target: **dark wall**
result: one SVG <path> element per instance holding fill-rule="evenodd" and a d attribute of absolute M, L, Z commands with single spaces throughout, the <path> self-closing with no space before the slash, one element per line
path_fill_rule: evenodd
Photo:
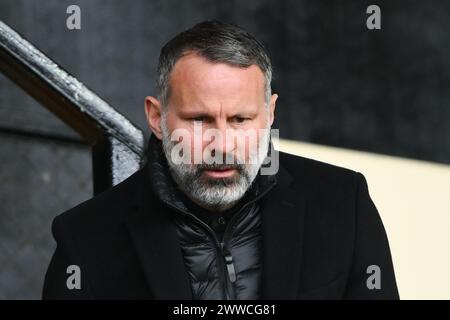
<path fill-rule="evenodd" d="M 154 83 L 157 60 L 161 46 L 177 33 L 205 19 L 216 18 L 239 24 L 255 34 L 267 47 L 273 59 L 275 76 L 273 88 L 280 96 L 277 107 L 275 127 L 280 129 L 280 137 L 446 163 L 450 163 L 450 34 L 450 1 L 356 1 L 272 0 L 222 1 L 136 0 L 130 1 L 102 0 L 0 0 L 0 18 L 102 97 L 149 134 L 144 117 L 143 101 L 145 96 L 155 94 Z M 89 149 L 76 142 L 80 137 L 0 74 L 0 204 L 0 298 L 39 298 L 45 270 L 54 247 L 49 226 L 54 216 L 90 197 L 92 193 L 92 180 Z M 378 4 L 382 11 L 382 30 L 370 31 L 366 28 L 366 9 L 368 4 Z M 70 31 L 66 27 L 66 7 L 77 3 L 81 8 L 82 21 L 81 30 Z"/>
<path fill-rule="evenodd" d="M 160 47 L 175 34 L 204 19 L 217 18 L 239 24 L 252 32 L 265 43 L 272 56 L 275 70 L 274 88 L 280 95 L 277 112 L 276 126 L 280 128 L 281 137 L 441 162 L 450 163 L 450 108 L 449 103 L 450 57 L 450 1 L 313 1 L 309 0 L 281 1 L 149 1 L 64 1 L 2 0 L 0 4 L 0 17 L 104 98 L 147 132 L 143 109 L 143 100 L 146 95 L 154 93 L 155 68 Z M 35 103 L 14 91 L 0 90 L 0 125 L 9 126 L 24 125 L 46 131 L 71 133 L 46 113 L 35 107 Z M 367 4 L 377 3 L 382 9 L 382 30 L 370 31 L 365 26 Z M 65 27 L 66 9 L 69 4 L 78 4 L 82 11 L 82 30 L 70 31 Z M 0 79 L 1 88 L 10 87 L 5 79 Z"/>

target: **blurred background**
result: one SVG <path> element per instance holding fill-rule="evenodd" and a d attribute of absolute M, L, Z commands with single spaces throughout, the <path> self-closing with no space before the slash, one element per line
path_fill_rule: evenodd
<path fill-rule="evenodd" d="M 449 251 L 450 205 L 450 5 L 450 1 L 349 1 L 275 0 L 222 1 L 136 0 L 132 1 L 0 0 L 0 20 L 6 23 L 133 122 L 149 136 L 144 116 L 144 96 L 155 94 L 154 82 L 159 49 L 172 37 L 202 20 L 214 18 L 238 24 L 253 33 L 268 48 L 274 68 L 273 91 L 279 94 L 274 127 L 280 129 L 280 149 L 348 167 L 366 175 L 371 193 L 383 219 L 391 242 L 401 297 L 414 299 L 450 299 Z M 0 73 L 0 270 L 0 299 L 39 299 L 46 269 L 55 245 L 50 232 L 51 221 L 58 214 L 93 196 L 91 150 L 74 131 Z M 77 4 L 81 10 L 81 30 L 70 30 L 66 28 L 67 6 Z M 368 30 L 366 9 L 371 3 L 381 7 L 381 30 Z"/>

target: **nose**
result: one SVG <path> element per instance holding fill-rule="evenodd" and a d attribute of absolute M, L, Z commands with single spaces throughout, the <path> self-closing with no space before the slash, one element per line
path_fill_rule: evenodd
<path fill-rule="evenodd" d="M 211 155 L 217 159 L 222 159 L 223 163 L 231 164 L 229 162 L 234 163 L 234 154 L 233 154 L 236 145 L 233 130 L 227 127 L 226 123 L 218 122 L 213 131 L 214 137 L 212 144 L 208 147 L 212 150 Z M 210 139 L 207 141 L 211 141 Z"/>

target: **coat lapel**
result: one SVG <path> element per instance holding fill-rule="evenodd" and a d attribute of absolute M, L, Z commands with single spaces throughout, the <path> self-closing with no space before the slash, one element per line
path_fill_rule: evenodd
<path fill-rule="evenodd" d="M 262 299 L 296 299 L 299 285 L 302 255 L 305 202 L 303 195 L 289 186 L 292 178 L 286 170 L 281 166 L 277 175 L 277 183 L 267 196 L 261 199 L 262 232 Z M 142 169 L 140 187 L 133 203 L 133 212 L 127 220 L 127 226 L 154 299 L 173 299 L 188 300 L 193 298 L 188 275 L 184 263 L 181 248 L 179 244 L 174 223 L 170 220 L 170 214 L 158 201 L 154 201 L 150 207 L 150 184 L 144 170 L 148 170 L 147 165 Z"/>
<path fill-rule="evenodd" d="M 296 299 L 299 285 L 303 242 L 303 233 L 305 209 L 305 201 L 303 195 L 298 191 L 291 189 L 290 184 L 292 178 L 286 170 L 280 165 L 279 171 L 277 175 L 277 184 L 274 188 L 267 196 L 263 198 L 261 207 L 262 221 L 262 292 L 264 299 Z"/>
<path fill-rule="evenodd" d="M 136 194 L 136 198 L 133 207 L 133 212 L 128 219 L 127 226 L 151 291 L 153 298 L 166 300 L 173 299 L 187 300 L 192 299 L 192 294 L 188 275 L 185 268 L 181 250 L 176 233 L 175 226 L 170 219 L 170 213 L 156 201 L 150 207 L 150 185 L 148 182 L 148 176 L 145 174 L 148 169 L 147 164 L 142 170 L 140 189 Z"/>

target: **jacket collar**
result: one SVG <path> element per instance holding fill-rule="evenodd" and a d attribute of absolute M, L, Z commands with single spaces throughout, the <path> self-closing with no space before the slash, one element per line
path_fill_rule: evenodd
<path fill-rule="evenodd" d="M 154 299 L 173 299 L 188 300 L 193 299 L 188 274 L 184 264 L 181 248 L 179 244 L 175 225 L 171 219 L 170 212 L 151 190 L 155 188 L 165 188 L 166 186 L 155 184 L 156 177 L 149 174 L 151 164 L 149 152 L 149 160 L 139 173 L 140 177 L 139 189 L 133 202 L 133 210 L 127 220 L 127 226 Z M 292 188 L 293 181 L 291 175 L 282 165 L 281 160 L 279 170 L 276 176 L 277 183 L 266 197 L 261 199 L 262 230 L 262 298 L 267 299 L 295 299 L 298 290 L 302 251 L 303 237 L 303 221 L 305 208 L 303 196 Z M 176 205 L 183 205 L 166 192 L 167 199 Z"/>
<path fill-rule="evenodd" d="M 296 299 L 299 287 L 303 245 L 305 206 L 305 200 L 302 193 L 294 189 L 294 182 L 290 173 L 284 168 L 280 160 L 280 166 L 277 175 L 278 183 L 271 192 L 269 197 L 263 199 L 261 204 L 262 210 L 262 291 L 262 299 Z"/>

